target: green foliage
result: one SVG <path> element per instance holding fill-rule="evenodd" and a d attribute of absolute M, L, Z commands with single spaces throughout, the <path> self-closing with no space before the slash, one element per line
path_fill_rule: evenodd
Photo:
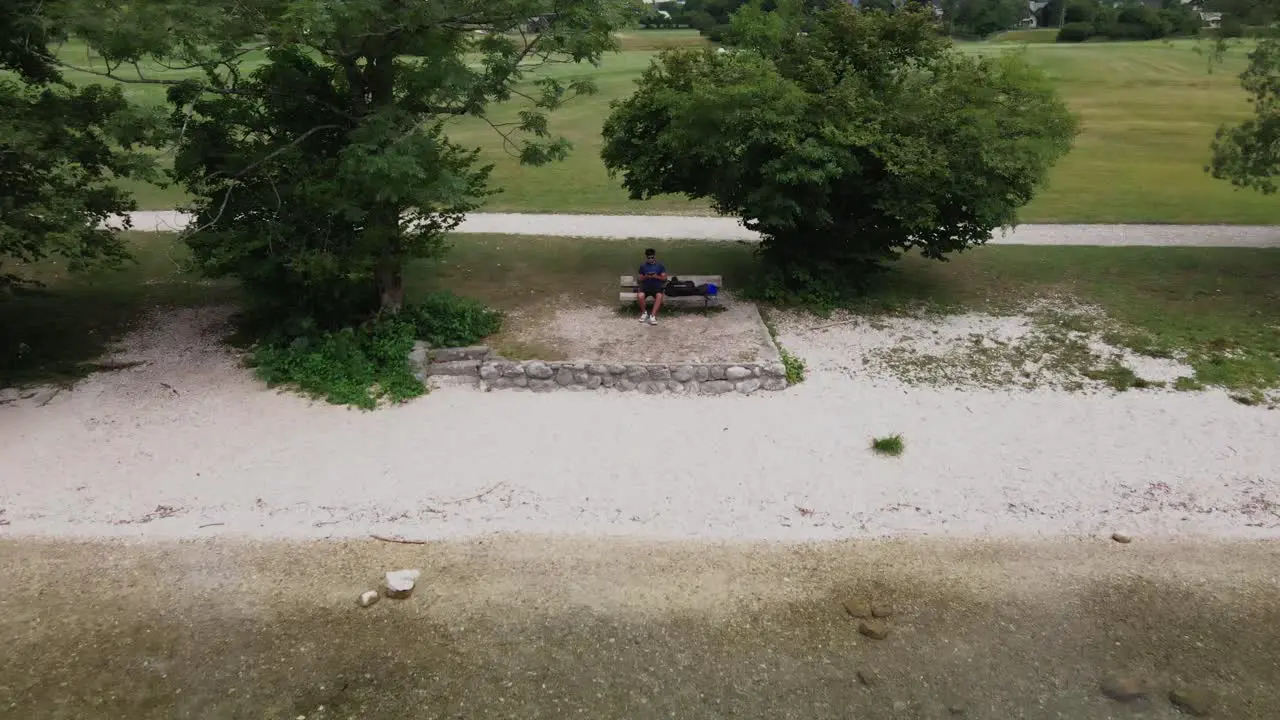
<path fill-rule="evenodd" d="M 345 404 L 372 410 L 381 401 L 401 402 L 423 394 L 425 387 L 415 376 L 407 359 L 413 347 L 415 331 L 414 324 L 395 318 L 373 320 L 358 328 L 346 328 L 314 336 L 299 337 L 285 343 L 258 345 L 249 359 L 260 378 L 270 386 L 286 386 L 335 404 Z"/>
<path fill-rule="evenodd" d="M 469 116 L 486 120 L 502 135 L 504 147 L 526 164 L 541 164 L 565 157 L 569 143 L 551 133 L 545 115 L 575 96 L 594 91 L 589 81 L 546 75 L 526 84 L 529 73 L 549 62 L 595 62 L 615 44 L 611 32 L 628 24 L 635 8 L 628 0 L 563 0 L 552 7 L 542 0 L 442 0 L 406 3 L 399 0 L 214 0 L 210 2 L 83 0 L 74 27 L 103 58 L 109 77 L 141 58 L 201 70 L 204 77 L 170 82 L 171 124 L 180 141 L 173 172 L 195 198 L 196 227 L 189 240 L 197 263 L 207 274 L 241 279 L 253 303 L 291 323 L 311 318 L 324 331 L 355 323 L 377 311 L 397 312 L 404 301 L 403 267 L 409 260 L 441 254 L 445 235 L 488 196 L 489 167 L 479 162 L 478 151 L 450 141 L 444 129 L 451 118 Z M 520 94 L 531 101 L 515 122 L 501 126 L 488 120 L 487 108 Z"/>
<path fill-rule="evenodd" d="M 1118 7 L 1102 6 L 1094 0 L 1077 0 L 1066 7 L 1067 23 L 1059 33 L 1058 42 L 1079 42 L 1091 38 L 1103 38 L 1120 41 L 1131 40 L 1141 41 L 1173 36 L 1190 36 L 1199 33 L 1202 22 L 1196 10 L 1178 3 L 1158 10 L 1147 5 L 1135 3 Z"/>
<path fill-rule="evenodd" d="M 460 297 L 447 291 L 430 294 L 419 303 L 405 308 L 402 316 L 415 327 L 416 336 L 434 347 L 455 347 L 471 345 L 501 329 L 503 317 L 501 313 L 473 299 Z"/>
<path fill-rule="evenodd" d="M 931 14 L 908 11 L 863 13 L 840 3 L 827 10 L 806 10 L 798 1 L 785 3 L 772 13 L 751 5 L 734 16 L 733 29 L 740 52 L 667 51 L 643 74 L 635 95 L 615 105 L 605 125 L 602 158 L 635 199 L 673 193 L 708 200 L 718 212 L 738 216 L 764 236 L 760 251 L 776 292 L 800 292 L 828 301 L 848 291 L 850 278 L 912 249 L 936 260 L 986 241 L 993 229 L 1015 222 L 1017 209 L 1029 201 L 1051 165 L 1069 149 L 1075 122 L 1044 76 L 1019 57 L 977 58 L 962 55 L 937 33 Z"/>
<path fill-rule="evenodd" d="M 260 377 L 271 386 L 287 386 L 330 402 L 370 409 L 382 401 L 401 402 L 421 395 L 425 388 L 415 376 L 408 359 L 415 340 L 423 340 L 434 347 L 464 346 L 473 344 L 501 329 L 502 315 L 477 301 L 442 292 L 429 294 L 420 304 L 407 305 L 398 314 L 380 316 L 356 326 L 324 331 L 309 323 L 303 323 L 292 336 L 276 332 L 255 345 L 250 360 Z"/>
<path fill-rule="evenodd" d="M 984 37 L 1016 26 L 1027 15 L 1028 9 L 1027 3 L 1021 0 L 952 0 L 944 3 L 944 18 L 950 26 L 952 34 L 969 36 Z"/>
<path fill-rule="evenodd" d="M 29 265 L 54 256 L 78 271 L 94 264 L 117 264 L 128 257 L 117 231 L 100 227 L 108 217 L 134 208 L 131 198 L 113 183 L 117 177 L 148 177 L 152 163 L 141 147 L 157 143 L 158 119 L 131 107 L 120 88 L 91 87 L 79 89 L 64 80 L 47 45 L 61 29 L 46 3 L 30 0 L 7 0 L 0 10 L 0 289 L 31 280 L 8 270 L 11 264 Z"/>
<path fill-rule="evenodd" d="M 1241 75 L 1241 85 L 1248 94 L 1253 107 L 1253 116 L 1236 125 L 1224 125 L 1218 130 L 1212 145 L 1212 158 L 1207 169 L 1215 178 L 1228 180 L 1235 186 L 1256 190 L 1265 194 L 1272 194 L 1277 190 L 1276 180 L 1280 173 L 1280 38 L 1273 36 L 1261 39 L 1250 54 L 1248 67 Z"/>
<path fill-rule="evenodd" d="M 892 435 L 873 439 L 871 445 L 872 450 L 878 454 L 892 456 L 899 456 L 904 452 L 905 446 L 902 436 L 899 434 Z"/>
<path fill-rule="evenodd" d="M 1219 39 L 1230 39 L 1243 37 L 1246 33 L 1246 27 L 1240 19 L 1234 16 L 1224 16 L 1221 20 L 1216 34 Z"/>
<path fill-rule="evenodd" d="M 794 385 L 800 383 L 805 379 L 806 371 L 806 364 L 802 359 L 786 350 L 785 348 L 780 348 L 780 356 L 785 369 L 785 377 L 789 385 Z"/>
<path fill-rule="evenodd" d="M 1222 19 L 1222 27 L 1227 30 L 1229 25 L 1240 33 L 1231 37 L 1238 37 L 1242 35 L 1244 26 L 1268 26 L 1280 19 L 1280 6 L 1273 0 L 1208 0 L 1205 4 L 1206 9 L 1225 13 Z"/>
<path fill-rule="evenodd" d="M 1073 43 L 1082 42 L 1094 36 L 1095 32 L 1092 23 L 1078 22 L 1065 24 L 1059 31 L 1055 41 L 1062 43 Z"/>
<path fill-rule="evenodd" d="M 893 13 L 897 8 L 893 0 L 863 0 L 858 6 L 861 11 L 870 11 L 874 10 L 886 13 Z"/>
<path fill-rule="evenodd" d="M 1065 23 L 1086 23 L 1093 24 L 1102 10 L 1101 4 L 1096 0 L 1070 0 L 1063 10 Z"/>

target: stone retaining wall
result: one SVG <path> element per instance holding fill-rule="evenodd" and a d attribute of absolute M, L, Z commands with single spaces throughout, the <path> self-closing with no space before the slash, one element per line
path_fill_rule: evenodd
<path fill-rule="evenodd" d="M 475 377 L 483 389 L 524 389 L 543 392 L 562 389 L 576 391 L 607 389 L 642 392 L 647 394 L 670 393 L 713 395 L 732 392 L 751 394 L 760 391 L 775 391 L 786 389 L 785 367 L 780 362 L 707 364 L 703 363 L 664 364 L 648 363 L 596 363 L 561 361 L 513 361 L 493 355 L 489 348 L 481 346 L 472 348 L 416 349 L 412 358 L 422 377 L 438 376 Z"/>

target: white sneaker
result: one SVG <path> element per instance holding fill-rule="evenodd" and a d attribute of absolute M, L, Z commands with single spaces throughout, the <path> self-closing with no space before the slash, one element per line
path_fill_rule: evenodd
<path fill-rule="evenodd" d="M 651 315 L 650 315 L 647 320 L 648 324 L 652 326 L 657 324 L 657 318 Z"/>
<path fill-rule="evenodd" d="M 639 322 L 644 323 L 650 321 L 650 316 L 647 312 L 642 314 L 639 318 Z"/>

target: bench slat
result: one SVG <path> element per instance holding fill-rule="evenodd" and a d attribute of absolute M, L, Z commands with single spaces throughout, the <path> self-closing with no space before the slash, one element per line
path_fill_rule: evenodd
<path fill-rule="evenodd" d="M 683 281 L 686 280 L 693 281 L 696 285 L 707 284 L 714 284 L 718 287 L 723 288 L 723 281 L 722 276 L 716 275 L 674 275 Z M 637 287 L 634 275 L 624 275 L 620 277 L 619 286 L 625 289 L 633 289 Z"/>
<path fill-rule="evenodd" d="M 699 300 L 705 303 L 717 302 L 721 296 L 708 296 L 693 295 L 689 296 L 665 296 L 664 305 L 675 302 Z M 619 303 L 626 305 L 634 305 L 636 302 L 636 294 L 633 292 L 624 292 L 619 292 Z M 651 305 L 651 300 L 646 302 Z"/>

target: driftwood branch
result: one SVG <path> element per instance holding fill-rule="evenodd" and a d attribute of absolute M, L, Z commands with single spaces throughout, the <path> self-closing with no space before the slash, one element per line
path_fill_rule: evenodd
<path fill-rule="evenodd" d="M 808 328 L 809 332 L 855 323 L 863 318 L 854 318 L 852 319 L 826 324 Z"/>
<path fill-rule="evenodd" d="M 416 545 L 425 545 L 429 543 L 429 541 L 423 540 L 411 540 L 403 538 L 386 536 L 375 534 L 370 534 L 369 538 L 384 542 L 399 544 Z"/>

